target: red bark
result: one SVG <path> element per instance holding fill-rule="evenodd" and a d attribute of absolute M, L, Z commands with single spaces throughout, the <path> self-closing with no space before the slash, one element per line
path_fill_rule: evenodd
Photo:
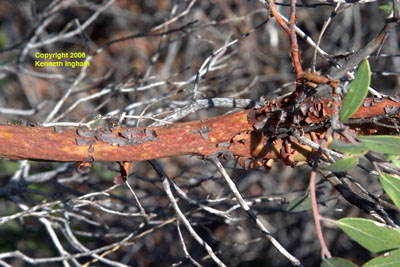
<path fill-rule="evenodd" d="M 264 145 L 265 137 L 255 132 L 253 126 L 248 120 L 247 115 L 253 110 L 246 110 L 205 120 L 182 123 L 177 123 L 161 127 L 147 128 L 155 130 L 157 137 L 139 144 L 134 145 L 128 144 L 122 147 L 105 142 L 93 137 L 94 143 L 91 150 L 89 145 L 85 146 L 77 145 L 76 137 L 79 137 L 76 129 L 64 129 L 61 133 L 57 133 L 53 128 L 33 127 L 10 125 L 0 125 L 0 157 L 19 160 L 24 159 L 34 160 L 65 161 L 77 162 L 87 160 L 91 156 L 96 161 L 136 161 L 183 155 L 194 155 L 207 156 L 222 150 L 226 150 L 239 157 L 262 159 L 275 159 L 281 157 L 282 140 L 276 140 L 270 148 Z M 381 101 L 365 100 L 365 103 L 351 118 L 367 118 L 385 114 L 388 108 L 400 107 L 400 102 L 385 98 Z M 313 100 L 314 105 L 322 106 L 322 116 L 309 116 L 309 121 L 315 123 L 329 119 L 332 112 L 333 100 L 327 99 Z M 297 161 L 304 161 L 311 150 L 292 140 L 291 144 L 294 151 L 290 156 L 290 160 Z M 115 128 L 112 133 L 119 139 L 123 139 L 121 134 L 129 129 Z M 375 128 L 370 131 L 379 131 Z M 139 129 L 144 132 L 144 127 Z"/>

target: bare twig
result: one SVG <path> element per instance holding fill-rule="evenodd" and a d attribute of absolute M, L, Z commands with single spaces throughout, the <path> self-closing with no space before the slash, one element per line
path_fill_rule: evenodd
<path fill-rule="evenodd" d="M 215 165 L 221 174 L 229 188 L 234 195 L 237 200 L 242 208 L 249 216 L 254 222 L 267 239 L 270 240 L 273 245 L 277 248 L 279 252 L 289 260 L 293 265 L 298 266 L 302 266 L 299 260 L 292 255 L 273 237 L 271 233 L 264 225 L 257 216 L 250 208 L 246 202 L 245 202 L 240 193 L 226 171 L 222 165 L 216 157 L 208 157 Z"/>
<path fill-rule="evenodd" d="M 303 69 L 301 63 L 300 53 L 298 47 L 297 39 L 295 30 L 296 16 L 296 0 L 291 0 L 290 17 L 290 22 L 289 35 L 290 37 L 292 50 L 291 50 L 293 62 L 296 74 L 296 78 L 299 79 L 303 73 Z M 270 2 L 272 3 L 275 1 L 273 0 Z"/>
<path fill-rule="evenodd" d="M 327 140 L 331 137 L 332 133 L 332 128 L 329 128 L 321 143 L 314 161 L 313 167 L 310 178 L 310 187 L 312 206 L 314 221 L 316 226 L 318 237 L 321 247 L 321 259 L 327 258 L 331 258 L 331 254 L 328 248 L 324 239 L 320 222 L 320 215 L 318 209 L 316 194 L 316 175 L 318 167 L 319 161 L 322 155 L 322 150 L 321 148 L 326 146 Z"/>
<path fill-rule="evenodd" d="M 314 50 L 312 65 L 312 71 L 316 71 L 315 66 L 316 68 L 317 56 L 317 49 L 320 45 L 322 38 L 323 35 L 331 22 L 342 2 L 342 0 L 339 0 L 336 5 L 334 10 L 331 15 L 325 22 L 322 28 L 318 37 L 318 38 L 315 49 Z"/>
<path fill-rule="evenodd" d="M 381 30 L 366 46 L 356 53 L 349 58 L 344 66 L 332 74 L 333 79 L 338 79 L 345 75 L 346 73 L 350 71 L 356 66 L 363 60 L 368 57 L 377 49 L 382 45 L 389 31 L 396 25 L 395 21 L 388 20 L 385 24 Z"/>
<path fill-rule="evenodd" d="M 292 48 L 291 53 L 293 65 L 295 69 L 296 74 L 296 78 L 300 78 L 303 73 L 303 70 L 301 64 L 300 54 L 298 48 L 296 33 L 295 29 L 296 11 L 296 2 L 295 0 L 291 0 L 290 23 L 290 27 L 288 27 L 284 20 L 281 16 L 277 10 L 274 0 L 272 0 L 268 2 L 270 2 L 270 6 L 271 14 L 275 17 L 277 21 L 280 25 L 288 34 L 290 38 L 291 42 L 291 46 Z M 259 1 L 264 5 L 264 1 Z"/>
<path fill-rule="evenodd" d="M 139 199 L 127 180 L 126 179 L 125 183 L 129 189 L 131 193 L 134 197 L 137 204 L 140 210 L 141 215 L 145 217 L 147 219 L 148 219 L 148 215 L 142 205 Z"/>
<path fill-rule="evenodd" d="M 181 232 L 180 221 L 181 220 L 177 219 L 177 223 L 176 224 L 179 236 L 186 258 L 188 258 L 195 266 L 199 267 L 203 266 L 197 262 L 190 254 L 187 249 L 184 239 Z"/>
<path fill-rule="evenodd" d="M 182 212 L 179 207 L 175 199 L 171 190 L 169 181 L 168 177 L 164 172 L 159 164 L 154 159 L 148 163 L 150 163 L 154 169 L 159 175 L 162 180 L 162 184 L 165 191 L 179 219 L 184 225 L 191 235 L 199 244 L 205 248 L 207 252 L 213 260 L 218 266 L 226 266 L 215 254 L 212 249 L 196 232 L 192 227 L 190 223 L 186 217 Z"/>

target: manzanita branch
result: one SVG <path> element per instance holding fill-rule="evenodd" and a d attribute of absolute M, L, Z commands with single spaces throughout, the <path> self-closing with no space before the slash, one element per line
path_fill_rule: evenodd
<path fill-rule="evenodd" d="M 268 147 L 265 142 L 274 135 L 257 134 L 254 127 L 255 123 L 249 120 L 249 114 L 255 110 L 250 109 L 223 116 L 202 120 L 148 128 L 120 128 L 91 130 L 50 128 L 12 125 L 0 125 L 0 158 L 74 162 L 81 162 L 106 161 L 111 162 L 138 161 L 183 155 L 191 155 L 208 156 L 215 153 L 226 152 L 232 153 L 234 156 L 252 159 L 278 159 L 282 156 L 280 152 L 283 146 L 282 138 L 278 138 Z M 352 124 L 349 120 L 349 125 L 361 134 L 387 133 L 393 129 L 381 127 L 368 128 L 368 118 L 385 115 L 396 116 L 396 112 L 400 107 L 398 98 L 391 97 L 378 100 L 374 99 L 366 99 L 363 105 L 351 118 L 358 119 L 357 124 Z M 305 137 L 312 139 L 309 132 L 314 128 L 310 124 L 318 125 L 322 122 L 328 122 L 332 113 L 332 107 L 335 102 L 331 99 L 315 99 L 310 98 L 304 102 L 300 108 L 304 112 L 303 125 L 292 125 L 306 132 Z M 290 141 L 293 151 L 289 156 L 291 162 L 307 161 L 308 156 L 312 150 L 301 144 L 292 137 Z M 265 112 L 280 114 L 285 108 L 277 108 L 272 112 L 268 112 L 270 103 L 257 110 Z M 319 133 L 323 136 L 324 126 L 320 125 Z M 284 99 L 279 103 L 274 103 L 275 106 L 283 105 L 286 100 Z M 360 128 L 365 118 L 366 124 L 365 128 Z M 257 132 L 263 133 L 263 129 Z"/>
<path fill-rule="evenodd" d="M 277 21 L 280 25 L 288 34 L 290 38 L 291 42 L 291 49 L 292 59 L 293 65 L 295 69 L 297 79 L 300 79 L 302 74 L 303 74 L 303 68 L 302 70 L 300 55 L 298 47 L 296 33 L 295 29 L 296 9 L 296 0 L 291 0 L 290 23 L 290 27 L 287 25 L 277 10 L 274 0 L 270 0 L 270 8 L 271 14 L 275 17 Z M 259 1 L 264 5 L 263 1 Z"/>
<path fill-rule="evenodd" d="M 300 52 L 299 53 L 297 38 L 295 29 L 296 15 L 296 0 L 291 0 L 290 19 L 290 23 L 289 34 L 291 41 L 291 49 L 293 64 L 295 69 L 296 75 L 297 80 L 301 78 L 301 76 L 303 73 L 303 71 L 301 63 Z"/>

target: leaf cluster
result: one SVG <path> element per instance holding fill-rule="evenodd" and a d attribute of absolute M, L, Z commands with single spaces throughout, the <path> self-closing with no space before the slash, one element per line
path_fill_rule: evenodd
<path fill-rule="evenodd" d="M 400 229 L 397 225 L 393 226 L 367 219 L 361 218 L 345 218 L 335 221 L 336 225 L 359 244 L 370 251 L 379 255 L 366 263 L 362 266 L 399 266 L 400 262 Z M 348 156 L 324 167 L 325 170 L 340 173 L 349 171 L 359 163 L 359 158 L 372 152 L 383 154 L 387 164 L 391 164 L 395 168 L 399 166 L 398 158 L 400 155 L 400 137 L 396 136 L 382 135 L 374 136 L 355 136 L 352 143 L 340 141 L 339 139 L 335 139 L 330 143 L 329 147 Z M 368 92 L 368 87 L 370 83 L 370 68 L 367 60 L 364 60 L 359 67 L 355 78 L 352 82 L 342 105 L 340 115 L 340 121 L 345 122 L 356 112 L 363 102 Z M 379 174 L 379 179 L 382 186 L 386 193 L 391 199 L 398 209 L 400 206 L 400 176 L 394 173 L 385 173 L 375 164 L 377 170 Z M 324 261 L 321 266 L 357 266 L 350 262 L 341 258 L 331 258 Z"/>

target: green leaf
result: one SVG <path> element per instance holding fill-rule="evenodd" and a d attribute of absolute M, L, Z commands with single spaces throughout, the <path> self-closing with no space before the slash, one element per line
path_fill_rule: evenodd
<path fill-rule="evenodd" d="M 391 161 L 398 160 L 400 156 L 398 155 L 388 154 L 384 154 L 384 157 L 386 161 Z"/>
<path fill-rule="evenodd" d="M 391 2 L 389 3 L 388 4 L 379 6 L 379 10 L 380 9 L 389 14 L 392 12 L 393 7 L 393 3 Z M 399 6 L 400 8 L 400 5 Z"/>
<path fill-rule="evenodd" d="M 350 157 L 344 158 L 337 161 L 327 166 L 322 167 L 322 169 L 335 172 L 345 172 L 351 169 L 357 165 L 358 163 L 358 157 L 354 157 L 352 156 Z"/>
<path fill-rule="evenodd" d="M 380 135 L 376 135 L 374 136 L 359 136 L 357 137 L 358 141 L 370 150 L 381 153 L 399 155 L 400 153 L 400 137 L 398 136 Z"/>
<path fill-rule="evenodd" d="M 339 227 L 348 235 L 352 238 L 358 243 L 362 246 L 371 251 L 375 253 L 385 252 L 386 251 L 400 248 L 400 230 L 391 227 L 381 223 L 376 222 L 371 220 L 360 218 L 345 218 L 335 222 Z"/>
<path fill-rule="evenodd" d="M 387 252 L 382 255 L 371 260 L 362 266 L 364 267 L 378 267 L 376 266 L 383 267 L 396 267 L 400 266 L 400 250 L 396 250 L 388 252 Z"/>
<path fill-rule="evenodd" d="M 384 157 L 386 161 L 391 162 L 392 165 L 396 167 L 400 168 L 400 155 L 384 154 Z"/>
<path fill-rule="evenodd" d="M 311 196 L 310 194 L 306 194 L 308 195 L 298 197 L 289 203 L 290 204 L 286 207 L 286 211 L 295 212 L 299 212 L 311 209 L 312 205 L 311 200 Z"/>
<path fill-rule="evenodd" d="M 400 168 L 400 160 L 394 160 L 391 164 L 396 167 L 399 168 Z"/>
<path fill-rule="evenodd" d="M 359 66 L 354 79 L 351 83 L 348 91 L 344 99 L 340 113 L 340 121 L 343 122 L 347 121 L 358 109 L 362 104 L 368 92 L 368 88 L 370 84 L 370 68 L 368 60 L 364 60 Z"/>
<path fill-rule="evenodd" d="M 389 4 L 379 6 L 379 10 L 380 9 L 389 14 L 390 13 L 391 13 L 393 7 L 393 3 L 387 3 Z"/>
<path fill-rule="evenodd" d="M 100 120 L 96 120 L 94 123 L 90 124 L 90 128 L 93 130 L 96 130 L 100 122 Z"/>
<path fill-rule="evenodd" d="M 354 264 L 350 261 L 342 258 L 332 257 L 333 258 L 326 259 L 325 258 L 321 264 L 321 267 L 356 267 L 358 266 Z"/>
<path fill-rule="evenodd" d="M 339 140 L 335 138 L 329 145 L 330 148 L 342 153 L 347 153 L 355 155 L 363 155 L 368 152 L 368 149 L 364 146 L 361 144 L 356 144 L 346 143 Z"/>
<path fill-rule="evenodd" d="M 392 199 L 396 206 L 400 208 L 400 177 L 387 174 L 381 174 L 379 175 L 380 181 L 385 191 L 390 197 Z"/>

